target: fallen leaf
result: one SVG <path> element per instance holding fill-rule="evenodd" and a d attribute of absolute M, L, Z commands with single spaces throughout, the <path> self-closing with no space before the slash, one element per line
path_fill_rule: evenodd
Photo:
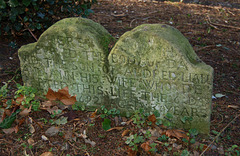
<path fill-rule="evenodd" d="M 134 120 L 132 119 L 128 121 L 125 123 L 128 125 Z"/>
<path fill-rule="evenodd" d="M 71 96 L 68 91 L 68 87 L 64 87 L 66 88 L 60 89 L 59 88 L 58 92 L 54 92 L 50 87 L 46 96 L 49 100 L 57 100 L 57 99 L 59 100 L 66 105 L 73 105 L 76 101 L 76 96 Z"/>
<path fill-rule="evenodd" d="M 64 87 L 63 89 L 59 89 L 58 92 L 60 94 L 63 96 L 71 97 L 70 93 L 69 95 L 69 91 L 68 87 Z"/>
<path fill-rule="evenodd" d="M 45 152 L 40 155 L 41 156 L 53 156 L 52 152 Z"/>
<path fill-rule="evenodd" d="M 24 97 L 25 96 L 21 95 L 17 98 L 16 97 L 16 102 L 19 104 L 21 104 L 22 100 L 23 102 Z"/>
<path fill-rule="evenodd" d="M 63 125 L 67 123 L 67 121 L 68 117 L 61 116 L 60 118 L 55 121 L 55 124 L 59 125 Z"/>
<path fill-rule="evenodd" d="M 97 113 L 98 109 L 96 109 L 95 112 L 93 112 L 90 116 L 90 118 L 95 118 Z"/>
<path fill-rule="evenodd" d="M 166 135 L 169 137 L 175 137 L 179 139 L 180 140 L 182 138 L 187 138 L 185 139 L 189 140 L 189 138 L 184 131 L 175 129 L 170 129 L 166 131 Z"/>
<path fill-rule="evenodd" d="M 127 151 L 128 155 L 129 156 L 136 156 L 137 155 L 137 151 L 133 151 L 132 148 L 129 147 Z"/>
<path fill-rule="evenodd" d="M 49 128 L 45 131 L 46 136 L 51 137 L 57 134 L 58 134 L 59 130 L 59 128 L 54 126 L 53 126 Z"/>
<path fill-rule="evenodd" d="M 35 141 L 31 138 L 30 137 L 27 141 L 29 145 L 33 145 Z"/>
<path fill-rule="evenodd" d="M 50 88 L 49 87 L 47 94 L 46 93 L 46 98 L 50 100 L 56 100 L 57 98 L 56 94 L 55 96 L 56 93 Z"/>
<path fill-rule="evenodd" d="M 149 146 L 149 142 L 144 142 L 146 143 L 141 144 L 141 148 L 145 151 L 147 152 L 152 148 Z"/>
<path fill-rule="evenodd" d="M 35 131 L 35 129 L 31 123 L 29 126 L 29 131 L 32 135 Z"/>
<path fill-rule="evenodd" d="M 44 135 L 41 136 L 42 140 L 47 141 L 49 139 Z"/>
<path fill-rule="evenodd" d="M 237 109 L 239 108 L 239 106 L 233 105 L 228 105 L 228 108 L 232 108 Z"/>
<path fill-rule="evenodd" d="M 121 130 L 125 127 L 114 127 L 112 128 L 111 128 L 107 130 L 108 132 L 114 130 Z"/>
<path fill-rule="evenodd" d="M 76 96 L 69 97 L 63 96 L 65 97 L 61 97 L 60 100 L 60 101 L 66 105 L 71 105 L 76 104 L 74 103 L 78 100 L 76 100 Z"/>
<path fill-rule="evenodd" d="M 23 117 L 24 117 L 28 116 L 31 111 L 32 105 L 28 108 L 24 108 L 24 110 L 23 110 L 18 114 Z"/>
<path fill-rule="evenodd" d="M 45 101 L 41 103 L 41 106 L 44 108 L 48 108 L 54 105 L 53 104 L 51 101 Z"/>
<path fill-rule="evenodd" d="M 214 97 L 219 98 L 226 96 L 220 93 L 218 93 L 214 95 L 216 96 Z"/>
<path fill-rule="evenodd" d="M 123 137 L 126 135 L 128 135 L 130 131 L 131 130 L 127 129 L 123 131 L 122 136 Z"/>
<path fill-rule="evenodd" d="M 84 138 L 85 143 L 87 143 L 94 147 L 96 144 L 95 142 L 90 140 L 91 139 L 86 139 Z"/>
<path fill-rule="evenodd" d="M 2 131 L 6 134 L 10 134 L 14 132 L 15 131 L 15 127 L 13 127 L 6 129 L 2 129 Z"/>
<path fill-rule="evenodd" d="M 153 114 L 149 116 L 148 115 L 148 120 L 155 124 L 156 120 L 156 118 L 154 114 Z"/>

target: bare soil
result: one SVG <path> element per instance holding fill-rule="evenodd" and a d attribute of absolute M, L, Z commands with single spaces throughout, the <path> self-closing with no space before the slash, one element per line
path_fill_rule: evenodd
<path fill-rule="evenodd" d="M 203 0 L 180 2 L 157 1 L 145 2 L 139 2 L 135 0 L 123 0 L 119 1 L 115 0 L 98 0 L 100 1 L 91 8 L 96 12 L 88 17 L 102 25 L 116 38 L 119 38 L 122 34 L 144 23 L 159 23 L 171 25 L 180 30 L 189 41 L 197 54 L 206 64 L 210 65 L 214 68 L 213 95 L 220 93 L 226 96 L 219 98 L 213 98 L 212 105 L 211 130 L 209 138 L 198 138 L 198 142 L 204 144 L 205 148 L 211 144 L 210 149 L 203 154 L 208 155 L 224 155 L 228 148 L 234 145 L 240 146 L 240 126 L 239 122 L 240 106 L 240 14 L 239 0 L 211 0 L 209 1 Z M 137 132 L 138 130 L 132 123 L 121 130 L 115 130 L 107 132 L 102 129 L 102 119 L 97 117 L 95 121 L 88 122 L 91 112 L 79 111 L 73 111 L 66 109 L 63 114 L 71 118 L 67 124 L 60 126 L 60 134 L 47 138 L 50 140 L 44 141 L 41 137 L 51 125 L 51 123 L 43 124 L 41 118 L 45 118 L 48 122 L 51 118 L 47 111 L 33 112 L 26 118 L 24 122 L 19 128 L 18 133 L 7 134 L 0 132 L 0 155 L 21 155 L 25 154 L 34 155 L 39 155 L 45 152 L 50 151 L 56 155 L 119 155 L 123 156 L 129 154 L 129 149 L 122 136 L 122 132 L 127 128 L 132 132 Z M 33 36 L 17 36 L 13 37 L 1 36 L 0 41 L 0 78 L 1 82 L 0 87 L 5 82 L 13 78 L 17 82 L 22 83 L 19 68 L 19 62 L 17 54 L 17 49 L 22 45 L 34 42 Z M 83 133 L 84 129 L 88 138 L 96 143 L 94 147 L 89 144 L 84 142 L 84 139 L 77 137 L 76 141 L 73 131 Z M 157 146 L 158 151 L 155 155 L 160 154 L 173 155 L 173 153 L 159 144 Z M 33 120 L 33 125 L 37 131 L 32 134 L 30 133 L 26 123 L 30 116 Z M 199 154 L 203 151 L 189 146 L 183 146 L 193 154 L 195 150 Z M 111 118 L 112 122 L 112 127 L 118 126 L 117 121 L 124 121 L 120 116 L 118 119 Z M 139 148 L 137 155 L 151 155 L 140 148 Z M 12 41 L 16 42 L 18 47 L 14 49 L 7 45 Z M 214 131 L 221 132 L 221 136 L 217 137 Z M 29 138 L 34 139 L 34 144 L 29 143 Z M 212 144 L 210 143 L 215 137 L 218 139 Z M 41 32 L 34 32 L 38 38 Z M 235 152 L 229 155 L 237 155 Z M 33 148 L 28 148 L 30 144 Z"/>

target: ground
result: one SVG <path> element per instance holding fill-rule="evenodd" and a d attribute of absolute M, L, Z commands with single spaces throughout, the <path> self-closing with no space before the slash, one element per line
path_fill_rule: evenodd
<path fill-rule="evenodd" d="M 198 143 L 204 144 L 205 149 L 208 145 L 210 149 L 203 154 L 207 155 L 224 155 L 229 147 L 233 145 L 240 145 L 240 127 L 239 123 L 240 93 L 240 22 L 240 5 L 238 0 L 212 0 L 208 1 L 202 0 L 196 0 L 197 4 L 164 1 L 138 2 L 135 0 L 114 1 L 106 0 L 100 0 L 91 8 L 96 12 L 88 17 L 102 25 L 116 38 L 119 38 L 122 34 L 144 23 L 159 23 L 172 25 L 183 33 L 183 34 L 190 42 L 198 56 L 207 64 L 214 68 L 213 95 L 226 95 L 222 97 L 213 96 L 212 106 L 211 127 L 210 137 L 206 138 L 197 138 Z M 1 131 L 0 136 L 0 155 L 21 155 L 25 154 L 34 155 L 39 155 L 45 152 L 50 151 L 56 155 L 127 155 L 129 151 L 122 134 L 124 130 L 129 129 L 132 133 L 138 131 L 132 122 L 121 130 L 114 130 L 107 132 L 101 128 L 103 119 L 96 117 L 94 121 L 90 120 L 92 112 L 80 111 L 64 111 L 64 115 L 70 118 L 67 124 L 59 126 L 60 130 L 58 135 L 48 136 L 48 140 L 41 139 L 46 130 L 52 126 L 49 122 L 44 125 L 43 118 L 50 121 L 51 117 L 47 110 L 42 110 L 41 113 L 32 111 L 22 124 L 18 120 L 19 128 L 18 133 L 6 134 Z M 20 36 L 11 37 L 1 36 L 0 43 L 0 75 L 1 85 L 14 77 L 15 81 L 22 83 L 19 68 L 19 62 L 17 54 L 17 49 L 22 45 L 34 42 L 34 38 L 30 36 L 26 37 Z M 174 149 L 164 148 L 158 143 L 157 147 L 158 153 L 163 155 L 167 153 L 172 156 Z M 184 145 L 185 149 L 198 155 L 203 151 L 190 146 Z M 82 136 L 76 136 L 84 133 L 84 129 L 90 141 L 95 141 L 95 146 L 85 142 Z M 120 118 L 112 118 L 112 127 L 118 126 L 117 121 L 128 121 L 131 119 Z M 139 147 L 138 155 L 151 155 L 140 148 Z M 16 42 L 18 47 L 12 48 L 8 46 L 11 41 Z M 27 125 L 31 125 L 35 128 L 35 132 L 31 133 L 28 128 Z M 42 33 L 36 32 L 37 38 Z M 217 137 L 217 132 L 222 132 Z M 12 89 L 15 89 L 12 81 Z M 33 123 L 29 124 L 29 118 Z M 238 153 L 230 153 L 234 156 Z M 176 144 L 181 145 L 177 140 Z M 46 100 L 41 99 L 43 103 Z M 184 148 L 179 149 L 181 152 Z M 214 139 L 216 140 L 211 144 Z"/>

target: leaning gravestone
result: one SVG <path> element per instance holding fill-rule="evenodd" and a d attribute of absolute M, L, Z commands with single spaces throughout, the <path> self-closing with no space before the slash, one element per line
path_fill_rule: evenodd
<path fill-rule="evenodd" d="M 24 46 L 19 49 L 19 55 L 23 80 L 26 85 L 30 85 L 46 93 L 49 87 L 56 91 L 67 86 L 71 95 L 76 95 L 78 101 L 89 109 L 98 108 L 102 105 L 120 110 L 124 114 L 131 114 L 136 110 L 142 108 L 149 112 L 158 111 L 162 116 L 167 113 L 173 114 L 172 122 L 175 127 L 188 129 L 193 128 L 198 129 L 201 133 L 208 134 L 210 126 L 211 102 L 213 73 L 213 69 L 201 61 L 197 56 L 186 38 L 177 30 L 167 25 L 155 24 L 147 24 L 139 26 L 131 31 L 124 34 L 109 53 L 108 46 L 113 39 L 109 33 L 100 25 L 88 19 L 76 18 L 70 18 L 59 21 L 42 34 L 38 42 Z"/>

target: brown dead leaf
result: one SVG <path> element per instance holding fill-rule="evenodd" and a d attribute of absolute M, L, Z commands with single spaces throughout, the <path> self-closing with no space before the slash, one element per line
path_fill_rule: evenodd
<path fill-rule="evenodd" d="M 141 148 L 145 151 L 147 152 L 152 148 L 148 145 L 151 143 L 148 142 L 144 142 L 146 143 L 141 144 Z"/>
<path fill-rule="evenodd" d="M 31 111 L 32 105 L 28 108 L 24 108 L 19 114 L 20 116 L 24 117 L 28 116 Z"/>
<path fill-rule="evenodd" d="M 154 114 L 153 114 L 149 116 L 148 115 L 148 120 L 155 124 L 156 122 L 156 118 Z"/>
<path fill-rule="evenodd" d="M 31 138 L 30 137 L 27 141 L 29 145 L 33 145 L 35 141 Z"/>
<path fill-rule="evenodd" d="M 66 105 L 73 105 L 76 101 L 76 96 L 71 96 L 68 91 L 68 87 L 64 87 L 66 88 L 60 89 L 59 88 L 58 92 L 54 92 L 50 87 L 46 96 L 49 100 L 57 100 L 57 99 L 64 103 Z"/>
<path fill-rule="evenodd" d="M 90 118 L 95 118 L 97 113 L 98 109 L 96 109 L 95 112 L 93 112 L 90 116 Z"/>
<path fill-rule="evenodd" d="M 185 139 L 189 140 L 189 137 L 185 134 L 187 133 L 181 130 L 175 129 L 168 129 L 170 130 L 166 130 L 166 135 L 169 137 L 175 137 L 180 140 L 182 138 L 187 138 Z"/>
<path fill-rule="evenodd" d="M 128 135 L 130 131 L 131 130 L 127 129 L 123 131 L 122 136 L 123 137 L 126 135 Z"/>
<path fill-rule="evenodd" d="M 2 131 L 6 134 L 10 134 L 14 132 L 17 133 L 19 129 L 18 130 L 18 126 L 14 126 L 16 127 L 12 127 L 7 129 L 2 129 Z"/>
<path fill-rule="evenodd" d="M 60 101 L 66 105 L 71 105 L 76 104 L 74 103 L 78 100 L 76 100 L 76 96 L 69 97 L 65 96 L 63 97 L 62 98 L 61 96 Z"/>
<path fill-rule="evenodd" d="M 136 156 L 137 155 L 137 151 L 133 151 L 132 148 L 129 147 L 127 151 L 128 155 L 129 156 Z"/>
<path fill-rule="evenodd" d="M 133 120 L 132 119 L 128 121 L 126 123 L 128 126 Z"/>
<path fill-rule="evenodd" d="M 24 96 L 22 95 L 20 95 L 16 100 L 17 103 L 20 104 L 21 104 L 22 100 L 23 102 Z"/>
<path fill-rule="evenodd" d="M 114 127 L 112 128 L 111 128 L 107 130 L 108 132 L 114 130 L 121 130 L 125 127 Z"/>
<path fill-rule="evenodd" d="M 31 123 L 29 126 L 29 131 L 32 135 L 35 131 L 35 129 Z"/>
<path fill-rule="evenodd" d="M 41 156 L 53 156 L 52 152 L 45 152 L 40 155 Z"/>
<path fill-rule="evenodd" d="M 62 89 L 57 90 L 59 91 L 57 92 L 63 96 L 64 95 L 68 97 L 71 97 L 70 93 L 69 95 L 69 91 L 68 87 L 66 87 Z"/>
<path fill-rule="evenodd" d="M 55 94 L 57 93 L 55 92 L 50 88 L 49 88 L 47 93 L 46 98 L 50 100 L 56 100 L 57 98 L 57 96 Z"/>
<path fill-rule="evenodd" d="M 53 106 L 53 103 L 50 101 L 45 101 L 41 103 L 42 107 L 45 108 Z"/>

